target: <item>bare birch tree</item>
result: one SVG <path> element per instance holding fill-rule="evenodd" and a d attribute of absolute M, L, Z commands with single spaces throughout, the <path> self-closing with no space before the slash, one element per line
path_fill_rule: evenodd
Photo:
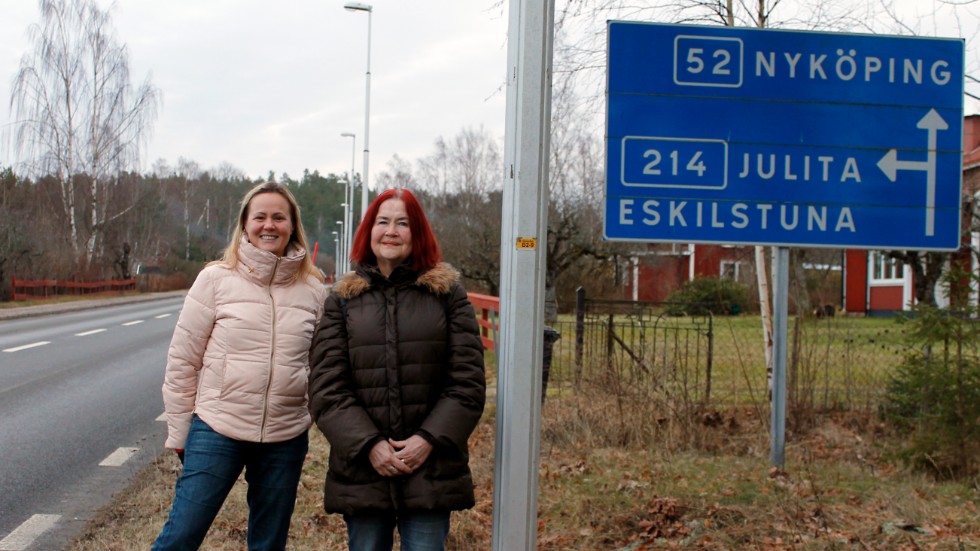
<path fill-rule="evenodd" d="M 410 162 L 396 154 L 388 161 L 386 170 L 380 172 L 375 179 L 377 189 L 382 190 L 399 187 L 406 188 L 413 190 L 418 190 L 419 186 L 414 176 Z"/>
<path fill-rule="evenodd" d="M 67 228 L 66 240 L 72 246 L 78 271 L 85 271 L 101 256 L 106 226 L 131 206 L 112 204 L 113 189 L 121 172 L 138 167 L 140 154 L 155 121 L 161 95 L 148 79 L 135 90 L 131 85 L 127 50 L 117 37 L 108 11 L 100 9 L 94 0 L 39 0 L 41 22 L 30 27 L 28 35 L 33 48 L 24 55 L 14 82 L 10 106 L 15 115 L 15 147 L 18 159 L 29 175 L 55 177 L 61 185 L 61 205 Z"/>
<path fill-rule="evenodd" d="M 418 182 L 426 191 L 435 195 L 444 195 L 460 193 L 482 196 L 500 188 L 500 146 L 484 127 L 462 129 L 457 135 L 447 140 L 440 136 L 435 142 L 436 152 L 417 161 Z"/>

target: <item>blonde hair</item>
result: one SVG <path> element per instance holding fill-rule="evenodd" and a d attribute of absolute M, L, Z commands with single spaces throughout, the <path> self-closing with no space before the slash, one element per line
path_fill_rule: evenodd
<path fill-rule="evenodd" d="M 322 272 L 313 265 L 300 215 L 300 208 L 294 196 L 285 185 L 274 182 L 264 182 L 255 186 L 245 194 L 242 200 L 237 222 L 232 230 L 231 239 L 220 260 L 213 261 L 208 265 L 219 264 L 233 269 L 238 264 L 238 255 L 242 238 L 245 232 L 245 223 L 250 202 L 256 196 L 263 193 L 278 193 L 286 199 L 289 205 L 293 231 L 287 244 L 287 248 L 292 244 L 307 252 L 298 271 L 297 277 L 301 279 L 308 275 L 312 276 L 322 282 L 324 278 Z"/>

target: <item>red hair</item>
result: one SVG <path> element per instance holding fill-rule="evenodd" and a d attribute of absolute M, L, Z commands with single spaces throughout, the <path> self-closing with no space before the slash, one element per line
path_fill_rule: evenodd
<path fill-rule="evenodd" d="M 369 206 L 354 236 L 350 256 L 353 261 L 361 265 L 377 265 L 377 259 L 371 248 L 371 231 L 375 223 L 381 204 L 390 199 L 398 199 L 403 201 L 407 213 L 412 240 L 412 253 L 407 261 L 415 272 L 424 272 L 440 262 L 442 253 L 421 206 L 415 196 L 407 189 L 389 189 L 380 194 Z"/>

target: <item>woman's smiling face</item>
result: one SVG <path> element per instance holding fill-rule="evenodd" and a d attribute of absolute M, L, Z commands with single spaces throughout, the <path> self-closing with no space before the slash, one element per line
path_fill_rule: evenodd
<path fill-rule="evenodd" d="M 371 249 L 375 256 L 380 270 L 386 277 L 390 275 L 394 268 L 405 261 L 412 254 L 412 238 L 408 215 L 404 203 L 401 199 L 391 198 L 381 204 L 371 230 Z"/>
<path fill-rule="evenodd" d="M 245 223 L 245 232 L 249 242 L 257 248 L 271 252 L 277 256 L 283 256 L 294 229 L 288 200 L 282 195 L 274 192 L 256 194 L 250 201 L 248 206 Z"/>

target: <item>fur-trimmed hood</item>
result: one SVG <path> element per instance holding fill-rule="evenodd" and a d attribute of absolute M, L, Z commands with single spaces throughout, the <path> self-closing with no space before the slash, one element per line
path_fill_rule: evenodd
<path fill-rule="evenodd" d="M 460 283 L 460 273 L 448 263 L 441 262 L 432 268 L 418 275 L 412 284 L 418 286 L 427 288 L 436 295 L 445 295 L 450 293 L 454 284 Z M 372 287 L 372 277 L 382 277 L 375 267 L 369 267 L 365 268 L 359 267 L 356 271 L 348 272 L 333 286 L 333 293 L 341 298 L 349 300 L 366 292 Z M 400 265 L 393 274 L 393 279 L 400 271 L 409 269 Z"/>

